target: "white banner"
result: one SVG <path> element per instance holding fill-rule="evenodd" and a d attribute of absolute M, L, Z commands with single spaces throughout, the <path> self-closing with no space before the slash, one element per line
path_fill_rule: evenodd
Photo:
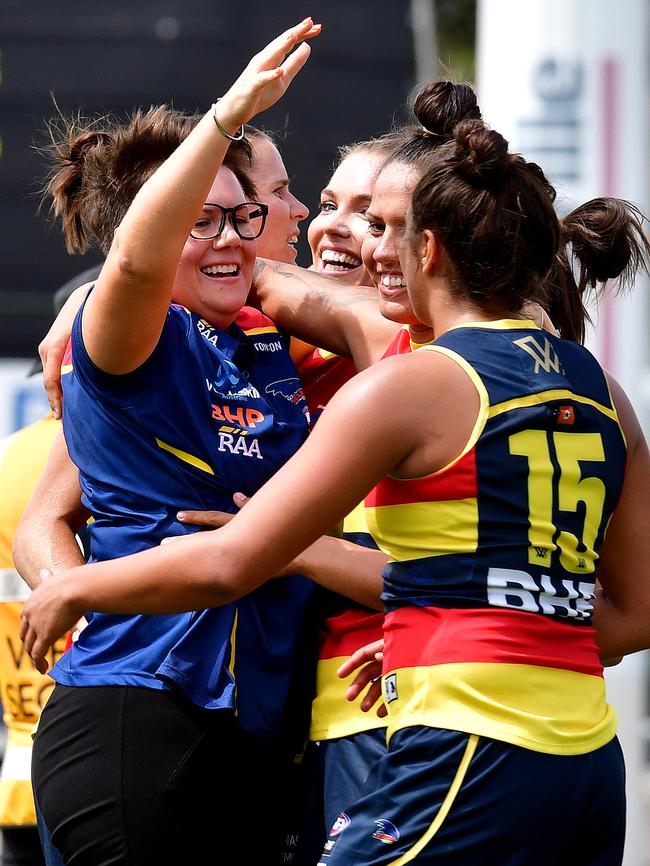
<path fill-rule="evenodd" d="M 513 149 L 541 165 L 558 190 L 558 209 L 563 213 L 596 196 L 611 195 L 626 198 L 647 211 L 648 194 L 647 79 L 648 33 L 646 0 L 621 0 L 613 6 L 608 0 L 483 0 L 479 4 L 478 33 L 478 83 L 480 104 L 487 122 L 505 135 Z M 589 334 L 589 345 L 603 364 L 621 381 L 648 430 L 648 339 L 650 323 L 647 280 L 639 279 L 632 294 L 625 299 L 605 300 L 594 320 L 596 328 Z"/>

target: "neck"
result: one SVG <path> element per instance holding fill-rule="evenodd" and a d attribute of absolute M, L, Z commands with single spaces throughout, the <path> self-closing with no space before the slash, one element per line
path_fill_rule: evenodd
<path fill-rule="evenodd" d="M 434 330 L 432 327 L 422 324 L 417 325 L 409 325 L 409 336 L 412 343 L 423 345 L 432 342 L 435 337 Z"/>
<path fill-rule="evenodd" d="M 446 283 L 443 279 L 437 278 L 431 281 L 430 291 L 428 293 L 428 321 L 433 323 L 434 338 L 437 338 L 452 328 L 468 323 L 493 321 L 508 318 L 522 318 L 521 314 L 506 309 L 491 312 L 487 312 L 467 299 L 451 294 Z"/>

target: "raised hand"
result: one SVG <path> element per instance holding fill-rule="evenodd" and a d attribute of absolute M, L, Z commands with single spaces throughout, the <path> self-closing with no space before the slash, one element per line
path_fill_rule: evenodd
<path fill-rule="evenodd" d="M 296 75 L 306 62 L 310 53 L 310 47 L 305 41 L 320 34 L 321 24 L 314 24 L 312 18 L 307 18 L 299 24 L 287 30 L 272 41 L 252 58 L 244 70 L 220 101 L 217 110 L 218 120 L 224 128 L 233 132 L 242 124 L 249 122 L 254 116 L 276 103 L 285 92 Z"/>

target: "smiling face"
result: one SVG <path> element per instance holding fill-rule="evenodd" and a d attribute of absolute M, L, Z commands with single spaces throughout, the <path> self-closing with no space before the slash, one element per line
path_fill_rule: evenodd
<path fill-rule="evenodd" d="M 406 288 L 406 280 L 402 271 L 399 258 L 400 246 L 406 227 L 406 220 L 412 194 L 419 179 L 419 172 L 412 167 L 398 162 L 392 162 L 381 171 L 376 181 L 367 214 L 368 232 L 363 242 L 362 253 L 363 262 L 378 290 L 380 311 L 385 318 L 400 323 L 418 326 L 419 322 L 413 312 Z"/>
<path fill-rule="evenodd" d="M 309 209 L 290 192 L 288 175 L 279 151 L 267 137 L 259 135 L 252 138 L 253 156 L 252 164 L 248 172 L 257 190 L 256 200 L 267 205 L 269 209 L 266 225 L 264 231 L 257 241 L 257 255 L 263 257 L 290 264 L 294 263 L 297 254 L 295 245 L 300 233 L 297 225 L 309 215 Z"/>
<path fill-rule="evenodd" d="M 313 259 L 313 268 L 317 271 L 337 278 L 350 285 L 370 285 L 369 277 L 361 258 L 361 246 L 367 231 L 366 211 L 370 202 L 374 182 L 385 155 L 360 150 L 346 157 L 338 166 L 320 197 L 320 212 L 312 221 L 307 232 Z"/>
<path fill-rule="evenodd" d="M 211 240 L 197 240 L 189 236 L 184 246 L 176 274 L 172 294 L 173 301 L 186 307 L 219 328 L 228 327 L 244 304 L 250 288 L 256 253 L 256 241 L 239 239 L 228 217 L 221 235 Z M 222 167 L 217 174 L 207 198 L 208 202 L 232 207 L 245 201 L 245 196 L 239 183 L 230 169 Z"/>

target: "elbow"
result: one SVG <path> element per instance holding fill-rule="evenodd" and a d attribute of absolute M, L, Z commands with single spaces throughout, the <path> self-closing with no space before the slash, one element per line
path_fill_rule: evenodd
<path fill-rule="evenodd" d="M 11 553 L 13 562 L 16 569 L 21 574 L 21 567 L 24 563 L 23 556 L 23 550 L 21 540 L 17 534 L 14 538 Z"/>
<path fill-rule="evenodd" d="M 19 572 L 25 564 L 28 557 L 29 537 L 30 535 L 24 514 L 17 526 L 13 537 L 12 550 L 12 557 L 14 565 Z"/>
<path fill-rule="evenodd" d="M 29 551 L 29 534 L 21 522 L 18 527 L 14 536 L 12 548 L 12 559 L 16 570 L 25 582 L 33 589 L 36 582 L 31 574 Z"/>
<path fill-rule="evenodd" d="M 205 601 L 205 607 L 217 607 L 237 601 L 258 587 L 262 581 L 250 581 L 250 572 L 245 572 L 237 561 L 230 562 L 222 561 L 217 565 L 203 567 L 200 580 L 201 586 L 201 596 Z"/>
<path fill-rule="evenodd" d="M 151 275 L 145 261 L 143 259 L 130 254 L 127 250 L 123 250 L 118 246 L 114 254 L 112 263 L 115 271 L 120 281 L 135 284 L 145 283 L 151 279 Z"/>
<path fill-rule="evenodd" d="M 156 267 L 159 266 L 160 258 L 153 260 L 147 255 L 147 251 L 141 249 L 138 245 L 134 247 L 127 239 L 122 237 L 118 225 L 109 254 L 112 269 L 121 283 L 129 283 L 134 285 L 147 284 L 158 278 Z"/>

